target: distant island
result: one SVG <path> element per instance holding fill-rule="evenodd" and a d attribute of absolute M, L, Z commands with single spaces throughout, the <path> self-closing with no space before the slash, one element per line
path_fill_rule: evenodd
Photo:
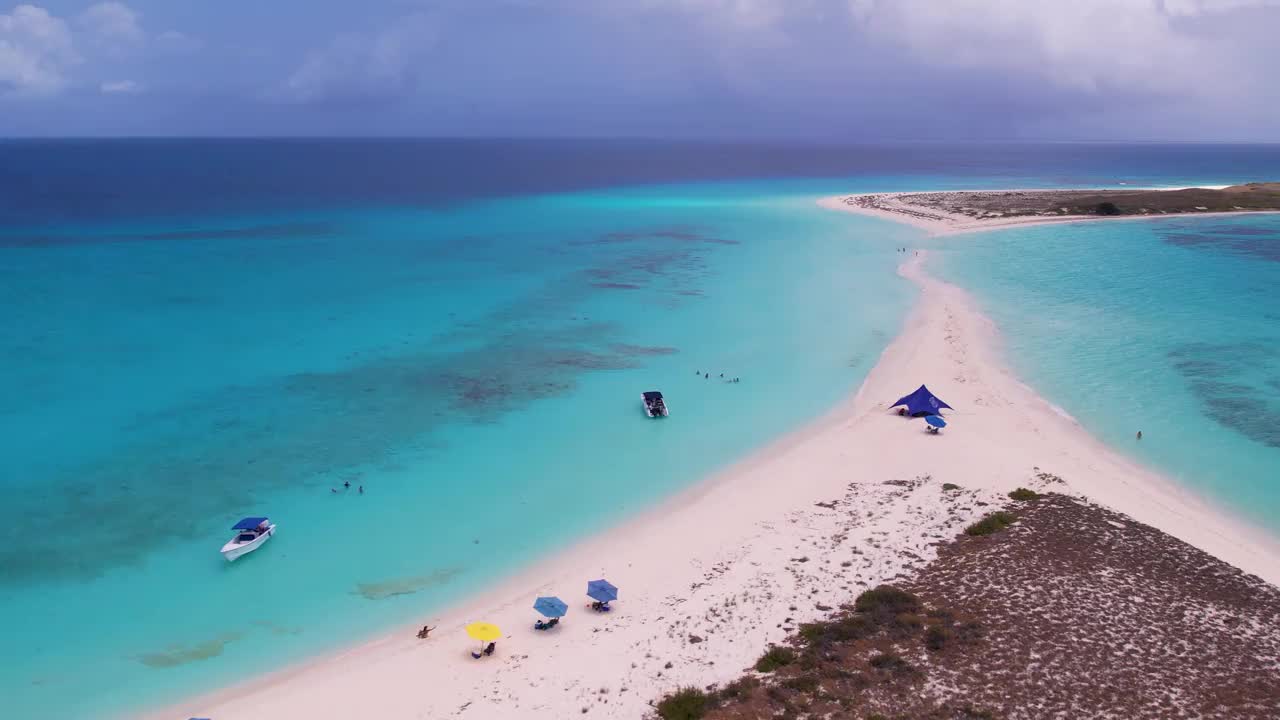
<path fill-rule="evenodd" d="M 1219 188 L 1068 190 L 996 190 L 884 193 L 851 195 L 825 199 L 821 204 L 830 208 L 883 216 L 922 227 L 936 234 L 972 231 L 1006 225 L 1021 225 L 1120 217 L 1145 217 L 1165 215 L 1280 211 L 1280 181 L 1236 185 Z"/>

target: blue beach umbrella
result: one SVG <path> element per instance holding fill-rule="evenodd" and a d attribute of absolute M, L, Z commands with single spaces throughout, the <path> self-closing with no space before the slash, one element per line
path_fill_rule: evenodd
<path fill-rule="evenodd" d="M 606 603 L 617 599 L 618 589 L 606 580 L 600 579 L 587 582 L 587 595 L 593 599 L 602 603 Z"/>
<path fill-rule="evenodd" d="M 946 427 L 947 423 L 941 416 L 935 415 L 930 415 L 925 417 L 925 421 L 931 426 L 939 429 Z"/>
<path fill-rule="evenodd" d="M 566 613 L 568 607 L 566 603 L 557 597 L 538 597 L 532 607 L 547 618 L 556 618 L 563 617 Z"/>

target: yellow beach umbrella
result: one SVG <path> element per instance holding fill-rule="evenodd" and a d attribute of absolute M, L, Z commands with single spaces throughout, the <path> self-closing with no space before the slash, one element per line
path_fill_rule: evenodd
<path fill-rule="evenodd" d="M 482 642 L 495 641 L 501 637 L 501 631 L 496 625 L 485 622 L 476 622 L 468 625 L 465 629 L 468 635 L 472 638 Z"/>

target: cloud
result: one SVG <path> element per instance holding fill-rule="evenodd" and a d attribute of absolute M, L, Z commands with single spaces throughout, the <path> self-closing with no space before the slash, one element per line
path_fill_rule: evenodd
<path fill-rule="evenodd" d="M 139 14 L 121 2 L 110 1 L 93 4 L 77 17 L 76 23 L 88 36 L 91 41 L 112 53 L 123 53 L 138 49 L 146 42 L 146 35 L 139 24 Z"/>
<path fill-rule="evenodd" d="M 175 30 L 169 30 L 160 33 L 154 37 L 153 44 L 159 50 L 171 53 L 186 53 L 195 52 L 203 48 L 203 43 L 200 39 Z"/>
<path fill-rule="evenodd" d="M 864 35 L 884 45 L 897 45 L 930 64 L 1036 76 L 1068 90 L 1095 92 L 1119 87 L 1141 92 L 1181 92 L 1209 85 L 1230 73 L 1215 45 L 1222 39 L 1197 32 L 1197 21 L 1210 15 L 1278 5 L 1272 0 L 1073 0 L 1069 3 L 1030 3 L 1026 0 L 948 0 L 946 4 L 923 0 L 850 0 L 850 11 Z"/>
<path fill-rule="evenodd" d="M 95 86 L 100 94 L 133 94 L 143 91 L 143 85 L 133 80 L 115 81 L 109 79 L 110 69 L 122 61 L 129 62 L 143 52 L 190 53 L 202 47 L 199 40 L 172 29 L 149 39 L 140 22 L 140 15 L 124 3 L 111 0 L 90 5 L 82 13 L 63 19 L 36 5 L 20 4 L 7 14 L 0 14 L 0 97 L 50 97 L 76 85 L 91 92 Z"/>
<path fill-rule="evenodd" d="M 411 89 L 418 65 L 435 41 L 436 29 L 435 24 L 420 14 L 399 19 L 393 26 L 375 33 L 349 33 L 338 36 L 326 47 L 310 52 L 302 63 L 287 79 L 277 96 L 287 100 L 299 102 L 335 102 L 393 98 Z"/>
<path fill-rule="evenodd" d="M 1163 0 L 1163 10 L 1171 16 L 1196 16 L 1214 13 L 1221 13 L 1244 9 L 1272 7 L 1280 7 L 1280 0 Z"/>
<path fill-rule="evenodd" d="M 67 84 L 66 72 L 81 60 L 74 48 L 72 36 L 65 22 L 39 7 L 24 4 L 16 6 L 9 14 L 0 14 L 0 96 L 38 96 L 55 94 Z"/>
<path fill-rule="evenodd" d="M 131 80 L 102 82 L 99 87 L 101 93 L 109 95 L 124 95 L 137 94 L 142 93 L 144 89 L 138 82 Z"/>

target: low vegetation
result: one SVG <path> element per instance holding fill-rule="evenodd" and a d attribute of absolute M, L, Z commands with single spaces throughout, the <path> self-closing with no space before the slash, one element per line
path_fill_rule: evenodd
<path fill-rule="evenodd" d="M 954 637 L 954 633 L 950 628 L 940 625 L 934 625 L 927 629 L 924 637 L 925 645 L 928 649 L 936 652 L 945 649 L 947 645 Z"/>
<path fill-rule="evenodd" d="M 913 612 L 919 609 L 920 605 L 919 601 L 913 594 L 892 586 L 882 585 L 864 592 L 856 598 L 854 608 L 858 612 L 880 615 Z"/>
<path fill-rule="evenodd" d="M 790 648 L 778 646 L 771 646 L 759 659 L 754 666 L 756 670 L 763 673 L 772 672 L 777 669 L 791 664 L 795 659 L 795 652 Z"/>
<path fill-rule="evenodd" d="M 943 492 L 959 490 L 961 486 L 951 483 L 943 483 L 942 487 Z"/>
<path fill-rule="evenodd" d="M 829 618 L 800 625 L 787 644 L 770 646 L 753 667 L 765 677 L 749 675 L 719 689 L 686 687 L 664 698 L 655 708 L 660 720 L 681 720 L 708 717 L 872 717 L 864 712 L 875 709 L 877 704 L 863 705 L 869 693 L 900 693 L 925 676 L 914 659 L 944 653 L 982 639 L 981 625 L 971 620 L 960 620 L 949 610 L 929 608 L 913 593 L 893 585 L 882 585 L 863 592 Z"/>
<path fill-rule="evenodd" d="M 1014 514 L 1006 511 L 998 511 L 989 514 L 966 528 L 965 533 L 971 536 L 986 536 L 1004 530 L 1015 522 L 1017 518 Z"/>
<path fill-rule="evenodd" d="M 872 667 L 880 670 L 900 672 L 912 669 L 909 663 L 896 653 L 890 651 L 880 653 L 870 658 L 869 663 Z"/>
<path fill-rule="evenodd" d="M 659 716 L 662 720 L 700 720 L 714 705 L 712 697 L 698 688 L 690 686 L 681 689 L 662 699 L 657 705 L 656 709 Z"/>
<path fill-rule="evenodd" d="M 915 193 L 895 197 L 897 201 L 925 210 L 938 210 L 975 218 L 1043 216 L 1114 216 L 1269 210 L 1280 210 L 1280 183 L 1250 183 L 1221 189 L 1191 188 L 1180 190 L 1145 190 L 1141 189 L 982 191 Z"/>
<path fill-rule="evenodd" d="M 1015 501 L 1029 501 L 1037 499 L 1039 497 L 1039 493 L 1023 487 L 1020 487 L 1008 493 L 1008 496 Z"/>

